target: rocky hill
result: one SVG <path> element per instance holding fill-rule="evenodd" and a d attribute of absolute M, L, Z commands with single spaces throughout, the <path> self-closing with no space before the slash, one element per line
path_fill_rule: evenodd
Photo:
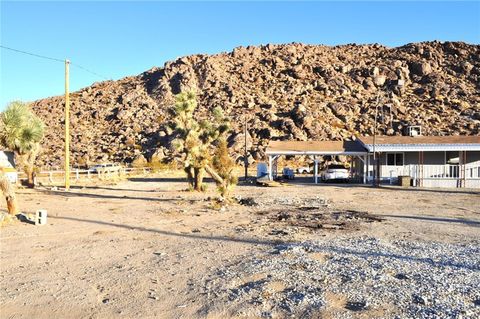
<path fill-rule="evenodd" d="M 71 94 L 71 115 L 72 164 L 82 164 L 109 161 L 129 162 L 143 158 L 169 161 L 174 154 L 170 143 L 173 137 L 167 124 L 171 116 L 168 111 L 173 103 L 174 95 L 183 90 L 195 89 L 198 94 L 201 116 L 214 106 L 220 106 L 231 116 L 234 128 L 230 141 L 231 150 L 240 158 L 243 145 L 242 120 L 247 117 L 251 156 L 250 161 L 263 159 L 265 147 L 270 139 L 297 140 L 350 139 L 357 135 L 368 135 L 373 133 L 376 100 L 380 95 L 379 112 L 380 133 L 389 135 L 402 134 L 407 125 L 422 125 L 425 135 L 480 134 L 480 45 L 472 45 L 459 42 L 441 42 L 433 41 L 390 48 L 380 45 L 348 45 L 334 46 L 293 44 L 235 48 L 232 52 L 213 55 L 195 55 L 183 57 L 165 64 L 163 68 L 154 68 L 141 74 L 116 81 L 101 82 Z M 61 165 L 63 149 L 63 97 L 53 97 L 33 102 L 33 109 L 48 125 L 40 161 L 42 165 Z"/>

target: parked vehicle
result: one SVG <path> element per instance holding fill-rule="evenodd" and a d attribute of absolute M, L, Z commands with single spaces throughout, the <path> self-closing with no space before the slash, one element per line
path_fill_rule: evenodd
<path fill-rule="evenodd" d="M 285 179 L 291 179 L 293 180 L 295 178 L 294 171 L 293 169 L 287 167 L 283 169 L 282 173 L 282 177 Z"/>
<path fill-rule="evenodd" d="M 90 172 L 97 173 L 110 173 L 117 172 L 122 168 L 119 164 L 109 163 L 105 163 L 103 164 L 99 164 L 92 166 L 89 170 Z"/>
<path fill-rule="evenodd" d="M 350 177 L 349 170 L 345 165 L 341 164 L 330 164 L 322 171 L 321 176 L 322 181 L 326 182 L 329 181 L 339 181 L 348 182 Z"/>
<path fill-rule="evenodd" d="M 302 174 L 308 174 L 313 172 L 313 167 L 305 166 L 297 168 L 297 173 Z"/>

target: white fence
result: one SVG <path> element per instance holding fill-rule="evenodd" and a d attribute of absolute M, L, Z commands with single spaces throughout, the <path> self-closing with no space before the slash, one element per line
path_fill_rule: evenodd
<path fill-rule="evenodd" d="M 93 179 L 104 180 L 113 179 L 131 175 L 144 175 L 152 172 L 152 168 L 148 167 L 141 167 L 139 168 L 122 168 L 115 170 L 94 171 L 85 169 L 76 169 L 74 168 L 70 170 L 70 181 L 75 182 L 82 180 L 95 180 Z M 47 171 L 41 171 L 35 174 L 37 180 L 47 180 L 51 184 L 63 182 L 65 179 L 65 170 L 49 170 Z M 21 179 L 27 179 L 25 173 L 19 171 L 18 178 Z"/>
<path fill-rule="evenodd" d="M 480 178 L 480 166 L 467 165 L 463 168 L 459 165 L 417 165 L 413 164 L 400 167 L 385 166 L 381 167 L 384 173 L 382 175 L 393 178 L 400 176 L 410 176 L 414 178 L 422 177 L 420 178 L 439 179 L 456 179 L 460 178 L 471 179 Z"/>
<path fill-rule="evenodd" d="M 473 164 L 468 164 L 462 167 L 461 165 L 417 165 L 415 164 L 398 167 L 392 166 L 382 166 L 381 171 L 381 180 L 392 184 L 396 184 L 399 176 L 410 176 L 412 179 L 413 186 L 438 187 L 457 187 L 480 188 L 480 166 L 477 162 Z M 368 180 L 371 180 L 370 175 Z"/>

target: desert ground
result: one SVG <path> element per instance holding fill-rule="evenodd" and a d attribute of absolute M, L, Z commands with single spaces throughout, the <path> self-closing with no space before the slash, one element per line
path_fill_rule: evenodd
<path fill-rule="evenodd" d="M 228 204 L 218 202 L 214 184 L 210 183 L 206 193 L 188 192 L 183 178 L 160 174 L 132 178 L 112 184 L 102 184 L 73 187 L 70 192 L 43 187 L 34 190 L 20 189 L 17 194 L 24 215 L 39 209 L 48 210 L 48 225 L 37 226 L 19 219 L 0 229 L 0 318 L 337 318 L 479 318 L 480 312 L 480 195 L 479 190 L 416 189 L 387 186 L 375 189 L 369 186 L 344 184 L 313 184 L 305 178 L 277 187 L 266 187 L 245 183 L 235 189 L 235 202 Z"/>

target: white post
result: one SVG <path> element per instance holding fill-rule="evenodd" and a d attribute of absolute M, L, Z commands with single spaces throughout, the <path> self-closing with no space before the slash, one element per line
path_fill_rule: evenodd
<path fill-rule="evenodd" d="M 413 186 L 416 187 L 417 185 L 417 175 L 418 165 L 414 166 L 412 166 L 412 172 Z"/>
<path fill-rule="evenodd" d="M 367 175 L 366 177 L 367 171 L 367 157 L 368 155 L 363 157 L 363 184 L 366 184 L 367 180 Z"/>
<path fill-rule="evenodd" d="M 314 161 L 314 180 L 315 184 L 318 184 L 318 161 L 316 158 Z"/>
<path fill-rule="evenodd" d="M 370 179 L 370 154 L 367 154 L 367 183 L 369 183 Z"/>
<path fill-rule="evenodd" d="M 272 167 L 273 165 L 272 156 L 269 156 L 268 159 L 269 163 L 268 168 L 269 171 L 268 172 L 269 180 L 273 180 L 272 171 L 273 167 Z"/>

